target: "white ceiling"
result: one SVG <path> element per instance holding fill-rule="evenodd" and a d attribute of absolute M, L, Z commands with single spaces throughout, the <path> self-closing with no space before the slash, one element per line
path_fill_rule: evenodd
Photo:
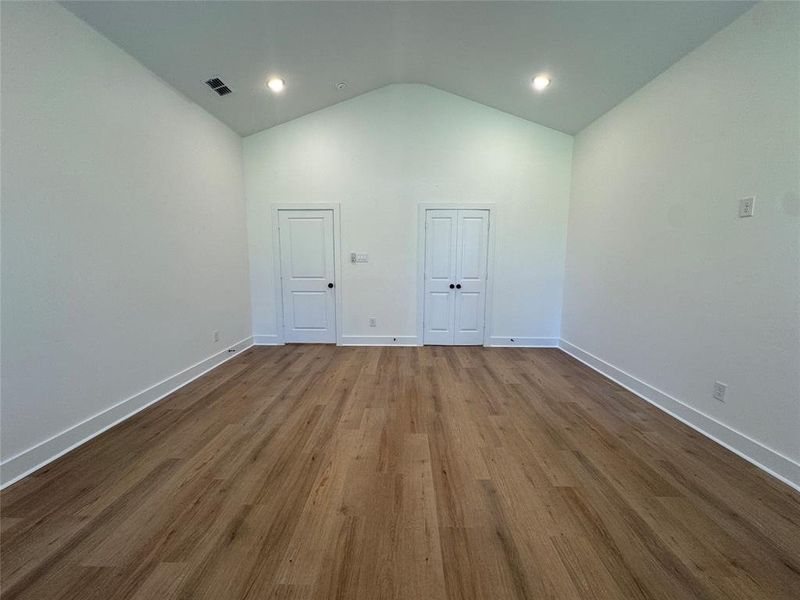
<path fill-rule="evenodd" d="M 166 81 L 244 136 L 393 82 L 425 83 L 567 133 L 579 131 L 752 6 L 750 2 L 302 2 L 255 2 L 68 1 L 63 4 Z M 539 95 L 531 90 L 530 77 L 543 70 L 553 75 L 553 85 Z M 220 98 L 203 84 L 210 76 L 220 76 L 235 92 Z M 286 80 L 287 89 L 277 97 L 263 87 L 266 77 L 277 73 Z M 335 89 L 339 81 L 349 82 L 345 91 Z"/>

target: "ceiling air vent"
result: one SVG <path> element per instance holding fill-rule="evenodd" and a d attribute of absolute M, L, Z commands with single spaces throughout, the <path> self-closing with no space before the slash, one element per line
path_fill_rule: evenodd
<path fill-rule="evenodd" d="M 220 96 L 224 96 L 233 92 L 219 77 L 215 77 L 210 79 L 205 82 L 210 88 Z"/>

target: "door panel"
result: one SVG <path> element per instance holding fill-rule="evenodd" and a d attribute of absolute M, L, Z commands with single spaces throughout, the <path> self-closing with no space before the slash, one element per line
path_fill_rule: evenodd
<path fill-rule="evenodd" d="M 451 316 L 452 302 L 452 298 L 450 293 L 440 292 L 432 292 L 430 295 L 429 309 L 428 318 L 429 316 L 428 324 L 429 330 L 433 332 L 448 334 L 452 331 L 452 320 Z"/>
<path fill-rule="evenodd" d="M 489 212 L 485 210 L 458 210 L 458 249 L 456 269 L 456 283 L 461 287 L 456 289 L 455 304 L 454 345 L 481 345 L 484 339 L 485 297 L 487 271 Z"/>
<path fill-rule="evenodd" d="M 293 316 L 293 325 L 295 330 L 327 330 L 329 325 L 327 321 L 327 290 L 324 292 L 302 291 L 296 291 L 292 292 L 292 301 L 291 312 Z"/>
<path fill-rule="evenodd" d="M 454 306 L 454 295 L 449 287 L 454 281 L 456 266 L 457 212 L 453 210 L 430 210 L 426 212 L 425 237 L 425 262 L 423 336 L 423 343 L 435 345 L 449 345 L 453 344 Z"/>
<path fill-rule="evenodd" d="M 295 218 L 288 218 L 289 227 L 287 232 L 291 246 L 290 254 L 291 264 L 290 274 L 294 279 L 310 278 L 325 278 L 327 265 L 326 257 L 325 220 L 321 218 Z"/>
<path fill-rule="evenodd" d="M 284 335 L 285 342 L 335 343 L 336 334 L 334 289 L 327 286 L 335 281 L 333 210 L 279 210 L 279 224 L 281 276 L 283 301 Z"/>
<path fill-rule="evenodd" d="M 431 279 L 438 280 L 445 280 L 449 284 L 454 274 L 455 265 L 454 261 L 455 257 L 453 252 L 455 248 L 456 222 L 453 215 L 440 216 L 432 215 L 429 220 L 429 241 L 431 249 L 430 260 L 428 272 Z"/>
<path fill-rule="evenodd" d="M 479 293 L 465 292 L 462 290 L 457 293 L 457 307 L 456 322 L 458 325 L 458 332 L 465 333 L 469 332 L 471 333 L 482 332 L 482 327 L 483 315 L 481 311 L 482 305 Z"/>
<path fill-rule="evenodd" d="M 484 274 L 486 265 L 483 232 L 486 222 L 484 216 L 472 217 L 459 215 L 460 239 L 459 247 L 460 253 L 460 262 L 459 266 L 460 272 L 459 279 L 463 286 L 464 280 L 480 280 Z"/>

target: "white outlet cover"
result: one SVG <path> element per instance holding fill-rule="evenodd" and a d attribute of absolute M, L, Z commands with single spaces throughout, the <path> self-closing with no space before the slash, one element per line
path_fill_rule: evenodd
<path fill-rule="evenodd" d="M 727 388 L 727 384 L 717 381 L 714 383 L 713 394 L 713 398 L 721 402 L 725 402 L 725 396 Z"/>
<path fill-rule="evenodd" d="M 754 213 L 754 207 L 755 197 L 751 197 L 740 198 L 739 209 L 739 218 L 752 217 Z"/>

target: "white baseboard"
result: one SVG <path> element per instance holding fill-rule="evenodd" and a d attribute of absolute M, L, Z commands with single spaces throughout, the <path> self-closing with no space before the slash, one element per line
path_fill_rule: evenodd
<path fill-rule="evenodd" d="M 276 334 L 253 334 L 253 345 L 284 345 L 284 341 L 281 337 Z"/>
<path fill-rule="evenodd" d="M 347 335 L 343 335 L 338 345 L 343 346 L 414 346 L 418 345 L 416 336 L 387 336 L 371 335 L 365 336 Z M 254 345 L 284 345 L 285 341 L 278 334 L 253 334 Z"/>
<path fill-rule="evenodd" d="M 366 336 L 344 335 L 341 340 L 340 346 L 417 346 L 422 345 L 416 336 L 388 336 L 370 335 Z M 523 337 L 514 337 L 492 336 L 486 345 L 492 347 L 517 347 L 540 348 L 558 348 L 559 338 Z"/>
<path fill-rule="evenodd" d="M 108 408 L 54 436 L 0 463 L 0 490 L 42 467 L 147 407 L 157 402 L 178 389 L 228 360 L 253 345 L 252 338 L 248 337 L 233 345 L 142 391 Z"/>
<path fill-rule="evenodd" d="M 800 464 L 791 459 L 720 422 L 708 415 L 663 392 L 567 341 L 562 339 L 558 345 L 563 351 L 687 425 L 792 487 L 800 492 Z"/>
<path fill-rule="evenodd" d="M 418 340 L 417 336 L 402 335 L 398 336 L 378 335 L 343 335 L 338 344 L 342 346 L 417 346 L 422 345 Z M 539 348 L 556 348 L 559 344 L 559 338 L 532 337 L 492 336 L 486 345 L 490 347 L 516 347 Z M 284 345 L 284 341 L 278 334 L 253 334 L 254 345 Z"/>
<path fill-rule="evenodd" d="M 343 335 L 341 339 L 340 345 L 345 346 L 417 346 L 417 336 L 385 336 L 373 335 L 365 336 Z"/>
<path fill-rule="evenodd" d="M 538 348 L 554 348 L 559 346 L 559 338 L 537 337 L 494 336 L 493 336 L 489 340 L 486 346 L 491 347 L 515 347 Z"/>

